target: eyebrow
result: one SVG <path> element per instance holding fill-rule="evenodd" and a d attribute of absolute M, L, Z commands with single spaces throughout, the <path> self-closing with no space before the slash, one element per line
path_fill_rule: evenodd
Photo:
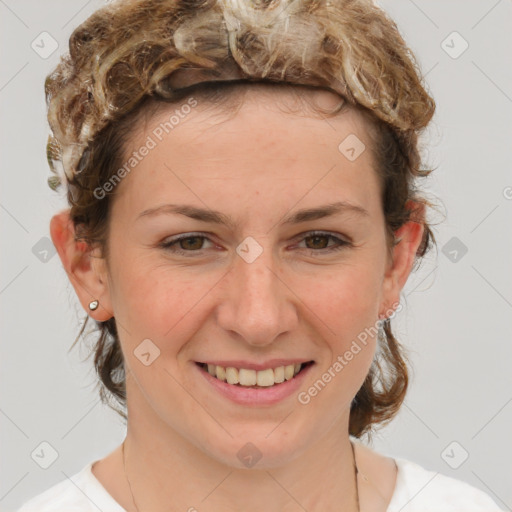
<path fill-rule="evenodd" d="M 166 204 L 153 208 L 147 209 L 140 213 L 136 220 L 163 214 L 180 214 L 199 221 L 224 225 L 234 230 L 240 225 L 229 216 L 221 212 L 189 205 Z M 333 203 L 313 208 L 299 210 L 285 218 L 282 223 L 287 225 L 300 223 L 320 219 L 338 214 L 348 213 L 352 213 L 362 217 L 368 217 L 370 213 L 362 207 L 345 201 L 340 201 Z"/>

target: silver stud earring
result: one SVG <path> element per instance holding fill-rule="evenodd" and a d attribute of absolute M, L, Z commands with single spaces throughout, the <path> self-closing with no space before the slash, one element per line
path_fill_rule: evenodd
<path fill-rule="evenodd" d="M 89 309 L 93 311 L 97 309 L 99 305 L 99 304 L 98 300 L 94 300 L 89 303 Z"/>

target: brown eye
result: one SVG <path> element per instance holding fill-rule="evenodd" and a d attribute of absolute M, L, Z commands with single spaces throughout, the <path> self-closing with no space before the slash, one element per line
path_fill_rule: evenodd
<path fill-rule="evenodd" d="M 305 247 L 311 254 L 317 253 L 319 255 L 339 250 L 347 246 L 352 246 L 351 242 L 342 239 L 329 233 L 318 232 L 314 232 L 301 239 L 305 242 Z M 334 244 L 329 245 L 330 240 L 334 241 Z"/>
<path fill-rule="evenodd" d="M 192 256 L 196 253 L 201 253 L 205 249 L 204 245 L 205 241 L 209 241 L 208 237 L 198 234 L 190 233 L 185 235 L 172 238 L 159 244 L 159 246 L 169 252 L 183 255 Z"/>
<path fill-rule="evenodd" d="M 204 237 L 195 236 L 193 237 L 183 238 L 179 240 L 178 241 L 180 245 L 181 248 L 187 250 L 198 250 L 202 248 Z"/>
<path fill-rule="evenodd" d="M 311 242 L 309 246 L 307 242 L 306 241 L 307 248 L 312 249 L 324 249 L 327 247 L 330 236 L 326 235 L 312 235 L 314 236 L 306 237 L 305 240 L 310 240 Z"/>

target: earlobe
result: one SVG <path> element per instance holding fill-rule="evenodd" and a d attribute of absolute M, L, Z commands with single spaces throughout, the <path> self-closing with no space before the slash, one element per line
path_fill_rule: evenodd
<path fill-rule="evenodd" d="M 97 248 L 93 249 L 85 242 L 75 240 L 75 229 L 69 215 L 68 209 L 53 216 L 50 223 L 50 234 L 69 279 L 85 311 L 97 321 L 105 321 L 113 317 L 110 300 L 106 270 L 102 260 L 97 257 Z M 98 304 L 94 308 L 96 300 Z"/>

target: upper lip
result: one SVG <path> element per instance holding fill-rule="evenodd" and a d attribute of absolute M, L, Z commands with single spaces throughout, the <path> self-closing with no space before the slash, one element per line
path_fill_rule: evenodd
<path fill-rule="evenodd" d="M 256 370 L 257 371 L 300 363 L 301 364 L 314 361 L 311 359 L 299 359 L 296 358 L 292 359 L 274 359 L 259 363 L 242 360 L 219 360 L 197 361 L 198 363 L 209 364 L 220 366 L 225 368 L 230 367 Z"/>

